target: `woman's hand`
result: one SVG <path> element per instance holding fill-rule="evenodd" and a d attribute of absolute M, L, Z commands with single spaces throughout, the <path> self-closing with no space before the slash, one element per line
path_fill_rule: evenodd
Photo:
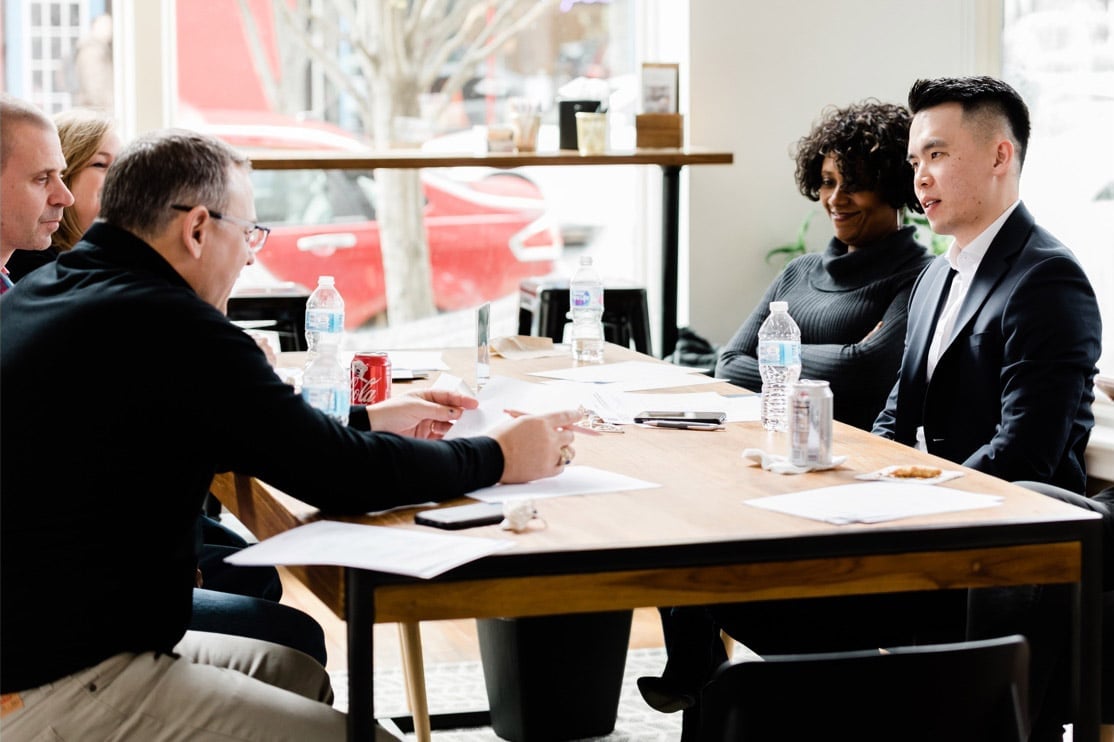
<path fill-rule="evenodd" d="M 367 407 L 371 430 L 378 432 L 389 432 L 422 439 L 440 439 L 452 428 L 452 422 L 460 418 L 464 410 L 478 407 L 478 399 L 452 391 L 427 389 L 399 395 Z"/>
<path fill-rule="evenodd" d="M 576 453 L 572 446 L 575 431 L 582 430 L 574 425 L 581 417 L 580 411 L 572 410 L 536 415 L 524 415 L 507 410 L 509 414 L 519 415 L 497 427 L 491 434 L 501 447 L 504 455 L 504 470 L 500 481 L 504 483 L 520 483 L 552 476 L 560 473 Z"/>

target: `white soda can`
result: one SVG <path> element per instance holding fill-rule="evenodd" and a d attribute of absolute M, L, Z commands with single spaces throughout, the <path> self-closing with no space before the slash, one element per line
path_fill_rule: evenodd
<path fill-rule="evenodd" d="M 830 465 L 833 415 L 833 396 L 828 382 L 820 380 L 798 380 L 791 388 L 789 399 L 790 460 L 793 465 L 810 467 Z"/>

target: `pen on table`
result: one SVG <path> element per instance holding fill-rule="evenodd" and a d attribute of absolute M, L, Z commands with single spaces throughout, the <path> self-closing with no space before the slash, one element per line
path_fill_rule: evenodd
<path fill-rule="evenodd" d="M 725 425 L 714 423 L 704 423 L 677 421 L 661 420 L 648 420 L 640 424 L 652 427 L 691 430 L 705 430 L 712 431 L 725 429 Z"/>
<path fill-rule="evenodd" d="M 575 428 L 574 433 L 592 436 L 602 435 L 600 432 L 589 428 L 574 424 L 569 428 Z M 531 414 L 523 411 L 511 409 L 504 409 L 504 412 L 512 417 L 518 417 Z"/>

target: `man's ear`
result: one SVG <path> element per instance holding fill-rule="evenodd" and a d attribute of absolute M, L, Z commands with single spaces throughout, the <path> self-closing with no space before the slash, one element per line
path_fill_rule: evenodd
<path fill-rule="evenodd" d="M 207 238 L 207 231 L 203 228 L 206 221 L 211 218 L 205 209 L 198 207 L 187 213 L 185 218 L 181 220 L 180 234 L 181 240 L 187 251 L 194 259 L 200 259 L 203 252 Z"/>
<path fill-rule="evenodd" d="M 996 170 L 1000 169 L 1007 170 L 1013 162 L 1016 153 L 1013 143 L 1010 139 L 1003 137 L 998 141 L 995 153 L 995 159 L 994 166 Z"/>

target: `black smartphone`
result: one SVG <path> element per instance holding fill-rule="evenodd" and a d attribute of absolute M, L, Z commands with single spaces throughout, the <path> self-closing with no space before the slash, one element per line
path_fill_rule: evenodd
<path fill-rule="evenodd" d="M 428 379 L 429 373 L 425 371 L 415 371 L 407 369 L 392 369 L 392 382 L 404 382 L 418 380 Z"/>
<path fill-rule="evenodd" d="M 499 503 L 477 503 L 466 505 L 420 511 L 414 515 L 415 523 L 445 529 L 454 530 L 500 523 L 503 519 L 503 505 Z"/>
<path fill-rule="evenodd" d="M 726 419 L 726 413 L 718 411 L 641 411 L 634 418 L 634 423 L 644 423 L 652 421 L 659 421 L 689 423 L 723 424 Z"/>

